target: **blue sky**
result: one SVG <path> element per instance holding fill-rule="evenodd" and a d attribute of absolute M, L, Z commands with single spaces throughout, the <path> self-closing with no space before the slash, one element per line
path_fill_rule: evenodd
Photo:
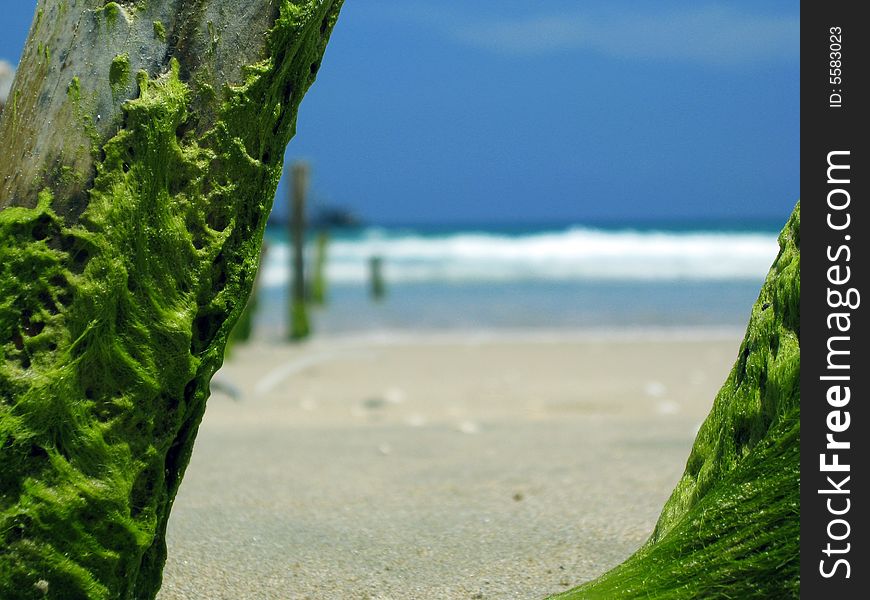
<path fill-rule="evenodd" d="M 347 206 L 373 222 L 542 222 L 563 220 L 786 217 L 799 196 L 799 4 L 794 2 L 640 2 L 475 0 L 347 0 L 316 83 L 302 105 L 297 135 L 288 148 L 286 158 L 306 158 L 313 165 L 313 196 L 317 201 Z M 10 2 L 0 29 L 0 58 L 16 61 L 36 2 Z"/>

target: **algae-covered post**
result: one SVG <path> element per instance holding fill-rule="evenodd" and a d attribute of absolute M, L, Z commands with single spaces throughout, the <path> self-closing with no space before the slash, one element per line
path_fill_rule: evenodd
<path fill-rule="evenodd" d="M 222 0 L 125 2 L 41 0 L 0 124 L 0 597 L 153 598 L 159 587 L 166 553 L 164 535 L 169 512 L 186 466 L 208 394 L 210 377 L 221 364 L 227 336 L 241 311 L 254 279 L 263 229 L 280 173 L 284 148 L 294 132 L 299 102 L 315 77 L 343 0 Z"/>
<path fill-rule="evenodd" d="M 380 256 L 372 256 L 369 260 L 370 282 L 370 294 L 372 299 L 376 301 L 382 301 L 386 293 L 386 289 L 383 274 L 383 258 Z"/>
<path fill-rule="evenodd" d="M 317 233 L 315 245 L 315 253 L 314 262 L 311 279 L 311 301 L 313 305 L 322 306 L 326 304 L 328 284 L 326 278 L 327 251 L 329 242 L 329 234 L 325 228 Z"/>
<path fill-rule="evenodd" d="M 798 598 L 800 591 L 799 553 L 800 519 L 800 207 L 799 203 L 779 236 L 780 251 L 754 305 L 736 363 L 715 399 L 710 413 L 698 433 L 682 477 L 664 508 L 649 542 L 632 557 L 598 579 L 554 598 L 565 600 L 628 598 Z"/>
<path fill-rule="evenodd" d="M 291 340 L 301 340 L 307 338 L 310 333 L 310 329 L 306 304 L 305 259 L 304 255 L 306 226 L 305 207 L 309 176 L 309 166 L 303 162 L 297 162 L 292 165 L 292 181 L 290 201 L 290 216 L 289 223 L 292 248 L 292 272 L 290 296 L 290 313 L 289 336 Z"/>

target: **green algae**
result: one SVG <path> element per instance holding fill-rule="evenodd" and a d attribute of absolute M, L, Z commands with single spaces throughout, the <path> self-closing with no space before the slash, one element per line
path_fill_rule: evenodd
<path fill-rule="evenodd" d="M 81 86 L 80 81 L 78 77 L 73 77 L 70 82 L 67 88 L 67 95 L 71 102 L 76 103 L 80 101 L 81 97 Z"/>
<path fill-rule="evenodd" d="M 284 146 L 293 134 L 299 102 L 313 80 L 342 1 L 311 0 L 300 4 L 283 3 L 269 38 L 267 58 L 247 68 L 244 84 L 211 95 L 214 120 L 201 129 L 194 100 L 202 95 L 181 78 L 181 65 L 173 59 L 167 72 L 154 79 L 138 74 L 139 97 L 123 104 L 124 122 L 119 132 L 99 147 L 100 158 L 86 208 L 75 220 L 54 211 L 57 199 L 44 190 L 35 208 L 11 207 L 0 212 L 0 575 L 0 597 L 33 598 L 59 598 L 153 598 L 159 588 L 166 554 L 164 529 L 205 408 L 211 376 L 221 364 L 228 335 L 244 307 L 253 282 L 265 221 L 280 174 Z M 73 79 L 67 91 L 71 103 L 82 102 L 81 83 Z"/>
<path fill-rule="evenodd" d="M 107 22 L 110 26 L 114 26 L 121 15 L 121 6 L 116 2 L 109 2 L 103 6 L 101 10 L 105 17 Z"/>
<path fill-rule="evenodd" d="M 124 53 L 115 56 L 111 63 L 109 73 L 109 81 L 114 96 L 120 94 L 130 81 L 131 69 L 130 59 L 128 53 Z"/>
<path fill-rule="evenodd" d="M 800 370 L 799 317 L 800 283 L 800 207 L 799 203 L 779 237 L 780 250 L 755 303 L 737 360 L 697 436 L 682 477 L 665 506 L 649 542 L 624 563 L 593 582 L 552 598 L 557 599 L 663 598 L 795 598 L 799 596 Z"/>
<path fill-rule="evenodd" d="M 167 41 L 166 40 L 166 30 L 164 24 L 159 20 L 153 22 L 153 33 L 155 38 L 163 42 Z"/>
<path fill-rule="evenodd" d="M 42 56 L 46 63 L 50 61 L 51 57 L 51 53 L 50 49 L 48 45 L 44 45 L 40 42 L 37 46 L 37 54 Z"/>
<path fill-rule="evenodd" d="M 78 77 L 73 77 L 70 81 L 66 90 L 67 98 L 72 107 L 73 118 L 86 134 L 90 142 L 90 146 L 87 150 L 93 157 L 98 157 L 100 153 L 100 135 L 93 120 L 90 116 L 92 112 L 88 105 L 95 102 L 95 94 L 85 92 Z"/>
<path fill-rule="evenodd" d="M 209 52 L 214 53 L 217 48 L 220 41 L 220 37 L 212 21 L 209 21 L 207 24 L 208 37 L 209 41 Z"/>

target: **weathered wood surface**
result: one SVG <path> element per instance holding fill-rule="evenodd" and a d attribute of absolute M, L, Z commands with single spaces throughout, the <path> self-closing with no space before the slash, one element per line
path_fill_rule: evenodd
<path fill-rule="evenodd" d="M 168 71 L 171 57 L 180 60 L 183 78 L 219 90 L 223 85 L 243 83 L 243 68 L 261 59 L 266 51 L 267 33 L 278 14 L 280 0 L 181 0 L 106 2 L 102 0 L 42 0 L 39 4 L 9 101 L 11 112 L 0 125 L 0 208 L 11 205 L 35 207 L 37 194 L 44 186 L 54 190 L 59 203 L 81 197 L 89 186 L 94 166 L 93 146 L 105 141 L 123 126 L 122 103 L 138 95 L 136 73 L 143 69 L 152 79 Z M 75 77 L 80 81 L 82 102 L 70 102 L 69 89 Z M 214 114 L 204 113 L 194 116 L 201 132 L 213 124 Z"/>

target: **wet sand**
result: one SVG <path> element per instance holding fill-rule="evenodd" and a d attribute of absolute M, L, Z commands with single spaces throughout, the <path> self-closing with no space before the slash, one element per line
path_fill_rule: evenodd
<path fill-rule="evenodd" d="M 159 599 L 369 599 L 420 600 L 541 598 L 592 578 L 625 559 L 648 538 L 662 505 L 681 474 L 696 431 L 736 357 L 741 331 L 682 334 L 520 334 L 324 339 L 297 346 L 257 344 L 237 348 L 218 375 L 192 459 L 168 525 L 169 556 Z"/>

